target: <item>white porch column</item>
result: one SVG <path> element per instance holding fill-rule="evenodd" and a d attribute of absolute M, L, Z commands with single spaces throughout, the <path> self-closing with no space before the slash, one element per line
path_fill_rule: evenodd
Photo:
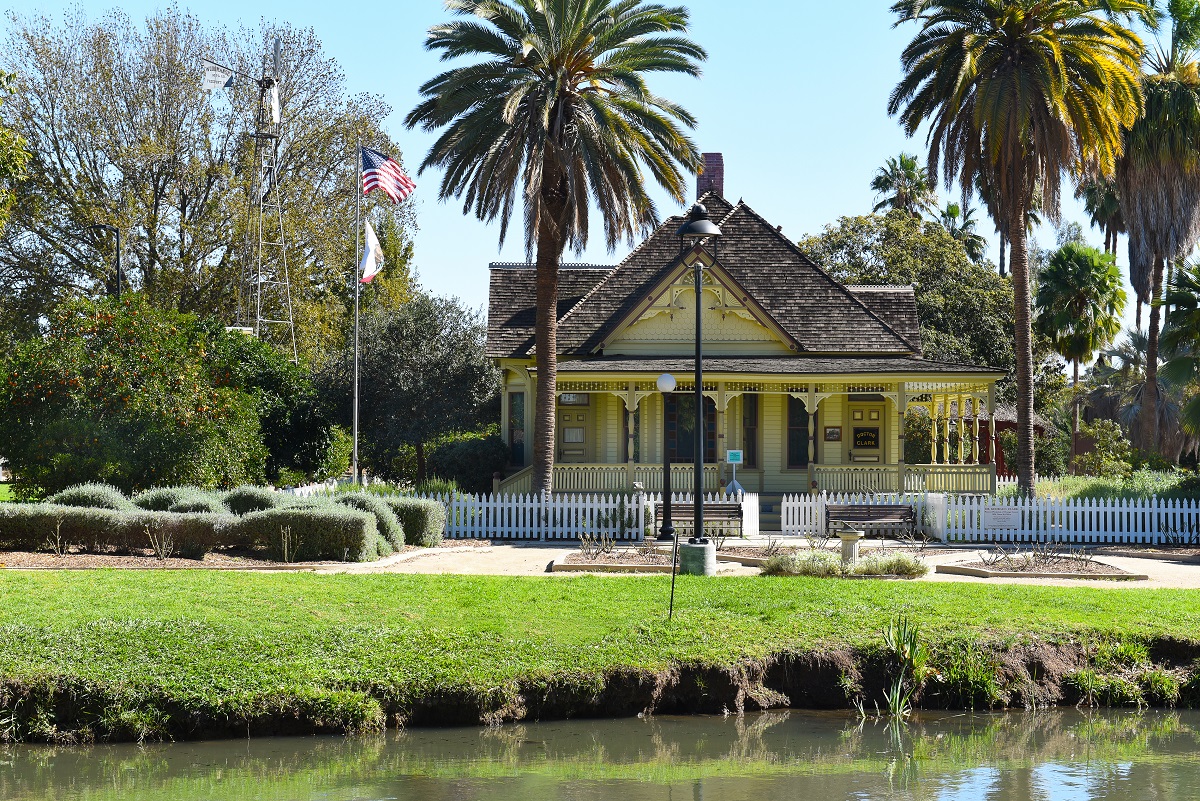
<path fill-rule="evenodd" d="M 997 456 L 999 444 L 996 429 L 995 406 L 995 388 L 994 384 L 990 384 L 988 388 L 988 396 L 989 434 L 991 442 L 991 492 L 994 496 L 997 488 Z"/>
<path fill-rule="evenodd" d="M 817 459 L 816 408 L 819 404 L 816 400 L 811 384 L 805 400 L 805 405 L 808 416 L 807 420 L 809 445 L 807 475 L 807 492 L 813 492 L 813 484 L 815 480 L 815 466 Z M 785 439 L 784 448 L 787 448 Z"/>
<path fill-rule="evenodd" d="M 950 424 L 951 420 L 950 413 L 950 395 L 945 393 L 942 397 L 942 405 L 944 417 L 941 434 L 942 434 L 942 451 L 943 457 L 942 464 L 949 464 L 950 460 Z"/>
<path fill-rule="evenodd" d="M 718 382 L 717 396 L 715 400 L 716 422 L 716 453 L 719 489 L 723 490 L 725 482 L 724 467 L 724 461 L 728 446 L 726 424 L 726 415 L 728 399 L 726 394 L 724 382 Z"/>
<path fill-rule="evenodd" d="M 905 462 L 905 420 L 907 407 L 906 388 L 906 383 L 902 381 L 897 384 L 896 404 L 898 413 L 898 432 L 897 436 L 898 448 L 897 458 L 898 476 L 898 491 L 902 493 L 906 491 Z"/>
<path fill-rule="evenodd" d="M 964 464 L 965 444 L 966 439 L 965 414 L 965 403 L 963 394 L 959 394 L 957 398 L 958 416 L 958 443 L 957 448 L 959 464 Z"/>
<path fill-rule="evenodd" d="M 972 463 L 976 465 L 980 464 L 982 453 L 982 443 L 980 433 L 981 429 L 979 420 L 980 416 L 980 405 L 978 395 L 972 397 L 971 401 L 972 405 L 973 432 L 972 445 Z"/>
<path fill-rule="evenodd" d="M 929 405 L 931 422 L 931 453 L 930 464 L 937 464 L 937 455 L 939 439 L 939 435 L 937 409 L 938 405 L 937 400 L 937 396 L 931 394 L 931 401 Z"/>

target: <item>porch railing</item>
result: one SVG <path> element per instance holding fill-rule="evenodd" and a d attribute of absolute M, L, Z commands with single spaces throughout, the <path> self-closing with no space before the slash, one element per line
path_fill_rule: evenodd
<path fill-rule="evenodd" d="M 899 468 L 895 466 L 875 466 L 819 465 L 814 468 L 814 478 L 818 491 L 832 493 L 876 493 L 896 491 L 899 481 Z"/>
<path fill-rule="evenodd" d="M 994 465 L 905 465 L 905 492 L 943 492 L 959 494 L 990 494 L 993 490 Z"/>

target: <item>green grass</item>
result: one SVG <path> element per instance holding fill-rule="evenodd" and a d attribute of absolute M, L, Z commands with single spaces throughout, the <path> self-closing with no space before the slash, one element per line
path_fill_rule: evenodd
<path fill-rule="evenodd" d="M 599 689 L 608 670 L 660 670 L 682 662 L 722 666 L 792 650 L 879 646 L 882 628 L 899 613 L 907 614 L 934 646 L 968 633 L 990 639 L 1105 637 L 1115 639 L 1200 638 L 1200 606 L 1193 591 L 894 583 L 795 578 L 679 578 L 674 622 L 665 620 L 668 581 L 641 577 L 518 578 L 469 576 L 260 574 L 212 572 L 9 572 L 0 572 L 0 680 L 15 685 L 74 687 L 79 694 L 100 693 L 107 700 L 101 729 L 130 736 L 154 736 L 164 709 L 181 709 L 229 719 L 246 719 L 295 706 L 337 728 L 380 722 L 379 706 L 403 706 L 440 693 L 464 693 L 498 708 L 515 696 L 518 680 Z"/>
<path fill-rule="evenodd" d="M 11 483 L 7 482 L 0 482 L 0 502 L 5 502 L 12 501 L 14 498 Z"/>
<path fill-rule="evenodd" d="M 1117 499 L 1147 499 L 1152 497 L 1169 498 L 1197 498 L 1195 490 L 1195 474 L 1181 471 L 1166 472 L 1162 471 L 1138 470 L 1126 477 L 1069 476 L 1039 479 L 1035 489 L 1038 497 Z M 1002 488 L 997 494 L 1001 497 L 1017 497 L 1018 488 L 1014 485 Z M 1193 478 L 1190 490 L 1179 486 L 1189 477 Z"/>

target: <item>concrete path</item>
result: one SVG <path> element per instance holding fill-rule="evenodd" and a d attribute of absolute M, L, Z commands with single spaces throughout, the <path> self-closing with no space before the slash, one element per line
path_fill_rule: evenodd
<path fill-rule="evenodd" d="M 318 569 L 322 573 L 411 573 L 432 574 L 558 576 L 580 574 L 576 573 L 548 573 L 550 562 L 578 549 L 576 545 L 514 544 L 497 544 L 490 547 L 451 547 L 404 553 L 376 563 L 358 565 L 354 564 Z M 981 550 L 977 548 L 958 548 L 955 552 L 927 556 L 926 561 L 932 569 L 921 581 L 975 582 L 997 585 L 1014 584 L 1029 584 L 1045 586 L 1083 586 L 1118 589 L 1159 588 L 1200 589 L 1200 563 L 1159 559 L 1099 556 L 1099 561 L 1132 573 L 1149 575 L 1149 581 L 1122 581 L 1067 579 L 980 578 L 934 573 L 935 565 L 976 560 Z M 727 571 L 723 570 L 722 575 L 758 575 L 759 569 L 740 565 Z M 622 574 L 627 575 L 657 575 L 653 574 Z"/>

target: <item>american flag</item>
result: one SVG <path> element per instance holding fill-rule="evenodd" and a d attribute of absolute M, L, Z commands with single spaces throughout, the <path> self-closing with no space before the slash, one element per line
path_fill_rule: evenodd
<path fill-rule="evenodd" d="M 404 172 L 396 161 L 375 150 L 362 147 L 362 188 L 364 195 L 377 188 L 382 189 L 393 202 L 398 203 L 408 197 L 415 189 L 415 184 Z"/>

